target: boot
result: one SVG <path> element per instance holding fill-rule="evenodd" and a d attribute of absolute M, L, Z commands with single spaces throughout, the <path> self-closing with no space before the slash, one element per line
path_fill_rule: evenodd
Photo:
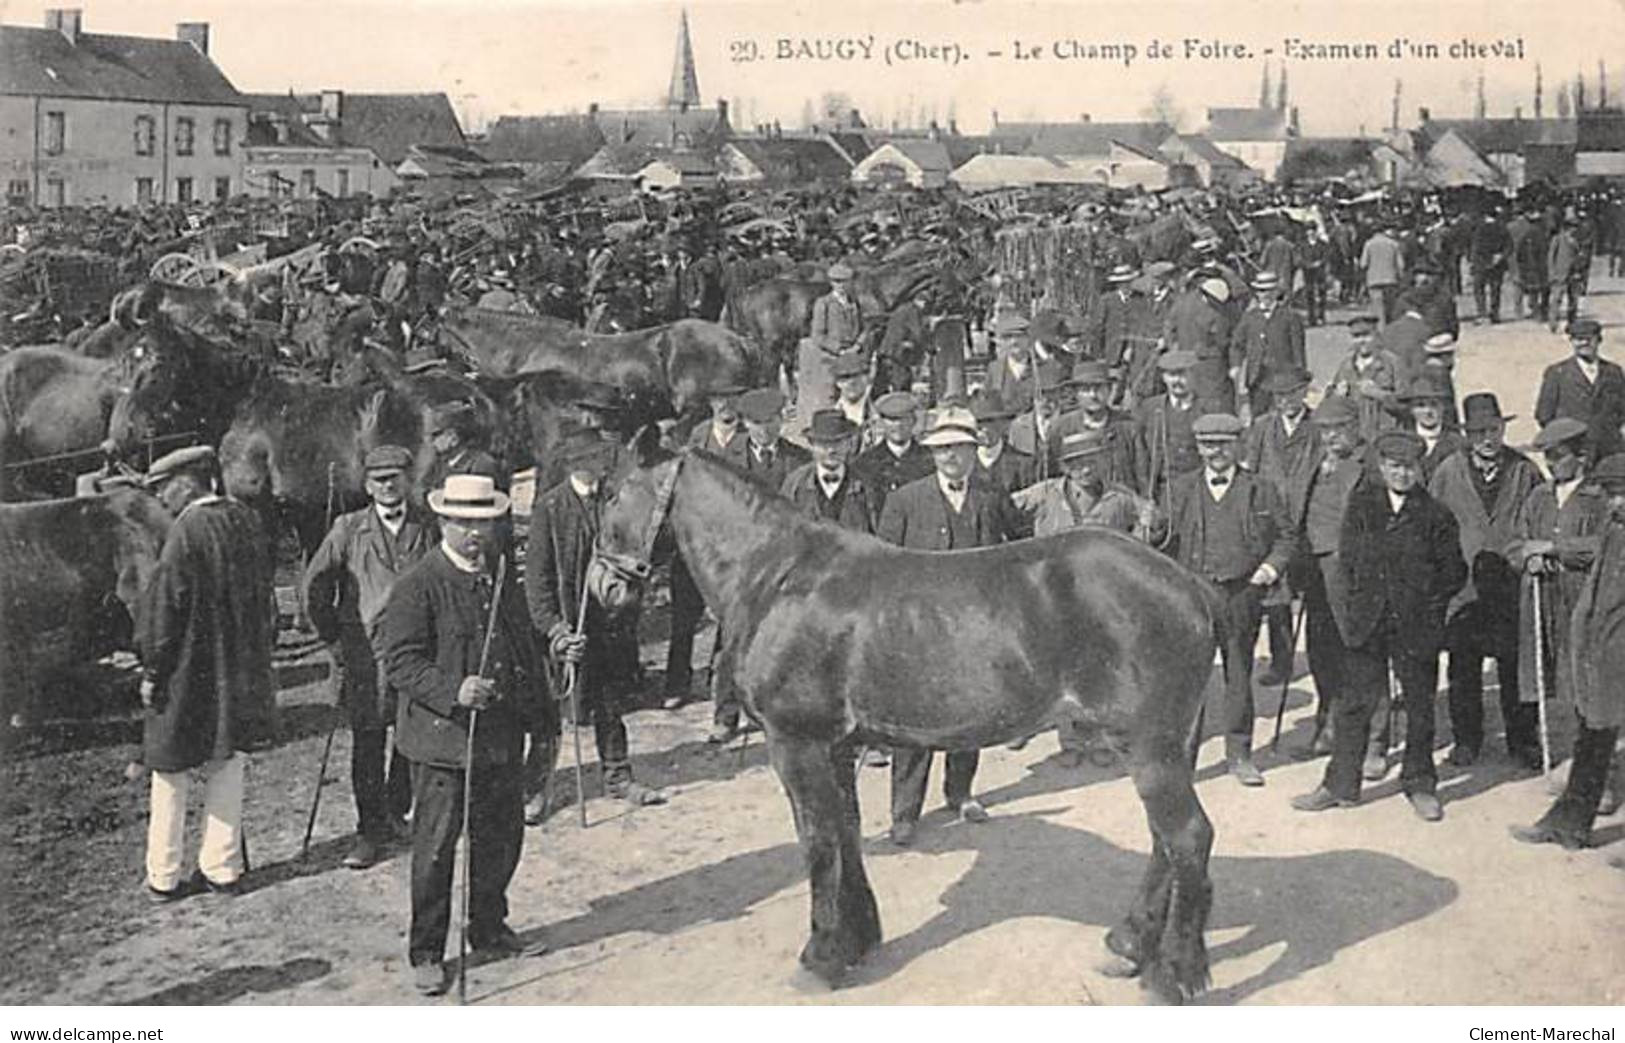
<path fill-rule="evenodd" d="M 525 825 L 535 826 L 544 822 L 550 811 L 551 779 L 556 766 L 561 744 L 557 736 L 533 736 L 525 763 L 524 791 L 527 798 L 524 814 Z"/>
<path fill-rule="evenodd" d="M 1256 683 L 1265 687 L 1274 687 L 1286 683 L 1291 679 L 1294 662 L 1294 650 L 1292 644 L 1290 605 L 1280 609 L 1270 609 L 1266 615 L 1266 619 L 1271 661 L 1269 669 L 1255 678 Z"/>
<path fill-rule="evenodd" d="M 605 791 L 608 796 L 625 801 L 635 806 L 647 806 L 665 804 L 668 799 L 663 791 L 642 785 L 633 780 L 630 761 L 607 762 L 604 766 L 604 779 Z"/>
<path fill-rule="evenodd" d="M 1374 782 L 1382 780 L 1386 775 L 1389 767 L 1387 754 L 1386 743 L 1374 740 L 1369 744 L 1362 768 L 1362 775 L 1365 780 Z"/>
<path fill-rule="evenodd" d="M 1265 785 L 1265 780 L 1253 762 L 1250 740 L 1227 735 L 1225 742 L 1227 767 L 1229 772 L 1242 785 L 1248 787 L 1259 787 Z"/>

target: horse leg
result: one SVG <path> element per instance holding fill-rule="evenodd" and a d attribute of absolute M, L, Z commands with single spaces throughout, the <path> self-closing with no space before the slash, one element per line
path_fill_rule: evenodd
<path fill-rule="evenodd" d="M 770 733 L 769 744 L 773 765 L 790 798 L 798 836 L 808 868 L 811 890 L 811 935 L 799 958 L 806 968 L 831 987 L 839 987 L 847 969 L 866 948 L 847 920 L 844 909 L 855 904 L 850 898 L 843 902 L 843 876 L 848 863 L 857 863 L 855 828 L 850 823 L 828 742 L 776 735 Z M 842 841 L 845 831 L 853 832 L 852 840 Z M 853 850 L 849 858 L 842 849 L 848 845 Z M 854 882 L 867 891 L 867 881 Z"/>
<path fill-rule="evenodd" d="M 1154 839 L 1153 862 L 1142 897 L 1153 900 L 1141 933 L 1143 985 L 1161 1001 L 1179 1003 L 1204 991 L 1209 984 L 1208 961 L 1203 934 L 1211 905 L 1211 887 L 1207 867 L 1213 839 L 1212 826 L 1195 795 L 1193 773 L 1179 755 L 1170 750 L 1170 757 L 1144 758 L 1134 772 L 1134 782 L 1145 808 Z M 1169 882 L 1152 889 L 1151 876 L 1157 872 L 1158 852 L 1162 857 L 1162 876 Z"/>
<path fill-rule="evenodd" d="M 853 735 L 832 748 L 831 757 L 842 798 L 840 905 L 843 922 L 850 929 L 857 948 L 852 956 L 853 962 L 861 959 L 880 944 L 882 936 L 876 901 L 863 867 L 861 847 L 861 822 L 856 783 L 856 767 L 860 744 Z"/>

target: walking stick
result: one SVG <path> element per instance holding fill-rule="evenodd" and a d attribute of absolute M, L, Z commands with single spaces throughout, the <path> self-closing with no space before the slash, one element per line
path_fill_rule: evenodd
<path fill-rule="evenodd" d="M 460 902 L 459 956 L 458 971 L 458 1001 L 460 1005 L 466 1004 L 466 978 L 472 866 L 471 815 L 471 802 L 475 739 L 479 710 L 470 707 L 468 732 L 466 739 L 461 828 L 464 862 Z M 492 640 L 497 622 L 506 574 L 507 557 L 499 558 L 487 624 L 483 640 L 478 675 L 483 678 L 487 669 Z"/>
<path fill-rule="evenodd" d="M 574 748 L 574 768 L 577 786 L 577 797 L 579 825 L 582 829 L 588 828 L 588 823 L 580 731 L 580 702 L 578 686 L 579 674 L 578 664 L 567 661 L 564 668 L 566 691 L 571 703 L 573 744 Z M 586 612 L 589 594 L 584 576 L 578 604 L 578 615 L 573 635 L 579 637 L 584 633 Z"/>
<path fill-rule="evenodd" d="M 1546 781 L 1548 792 L 1555 791 L 1552 770 L 1545 677 L 1545 641 L 1541 592 L 1544 576 L 1537 573 L 1533 583 L 1533 606 L 1535 637 L 1534 644 L 1537 700 L 1543 776 Z"/>
<path fill-rule="evenodd" d="M 1295 654 L 1306 615 L 1306 597 L 1300 600 L 1291 633 L 1291 639 L 1288 650 L 1289 662 L 1285 677 L 1282 682 L 1275 723 L 1274 734 L 1268 750 L 1273 753 L 1277 748 L 1281 734 L 1287 693 L 1292 679 L 1292 672 L 1290 660 Z"/>
<path fill-rule="evenodd" d="M 298 858 L 302 861 L 307 857 L 323 789 L 325 785 L 326 772 L 335 735 L 343 716 L 335 706 L 335 713 L 325 740 L 315 787 Z M 324 535 L 331 531 L 335 506 L 336 472 L 334 463 L 330 461 L 328 469 L 328 481 Z M 301 549 L 301 576 L 308 567 L 308 556 Z M 337 694 L 339 699 L 343 698 L 342 691 Z M 308 606 L 304 608 L 308 618 Z"/>

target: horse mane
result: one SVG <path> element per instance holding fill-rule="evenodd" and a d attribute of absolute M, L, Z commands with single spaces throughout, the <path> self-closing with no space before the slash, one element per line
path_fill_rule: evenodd
<path fill-rule="evenodd" d="M 742 506 L 751 520 L 769 523 L 788 532 L 824 534 L 844 540 L 854 535 L 835 523 L 805 517 L 781 494 L 748 477 L 746 473 L 717 456 L 699 448 L 687 447 L 677 454 L 682 466 L 699 468 L 705 476 L 723 486 L 725 492 Z"/>

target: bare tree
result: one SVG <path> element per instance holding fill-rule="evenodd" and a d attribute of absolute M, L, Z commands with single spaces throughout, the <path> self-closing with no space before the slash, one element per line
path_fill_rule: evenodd
<path fill-rule="evenodd" d="M 1560 84 L 1556 97 L 1557 118 L 1566 119 L 1570 114 L 1570 101 L 1569 88 L 1567 84 Z"/>
<path fill-rule="evenodd" d="M 1143 118 L 1165 123 L 1176 130 L 1180 130 L 1185 120 L 1185 114 L 1166 83 L 1161 83 L 1154 90 L 1147 105 L 1141 112 Z"/>
<path fill-rule="evenodd" d="M 839 123 L 845 120 L 850 112 L 856 107 L 851 97 L 848 93 L 840 91 L 826 91 L 821 96 L 818 103 L 818 114 L 823 119 Z"/>

